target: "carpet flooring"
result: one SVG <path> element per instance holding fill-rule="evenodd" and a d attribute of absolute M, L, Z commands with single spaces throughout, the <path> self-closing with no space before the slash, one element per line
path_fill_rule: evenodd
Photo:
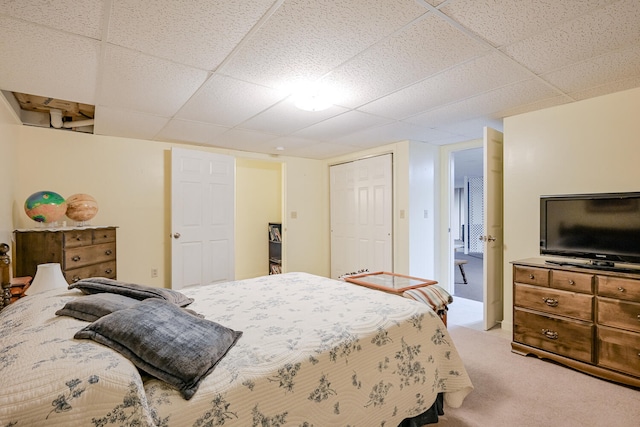
<path fill-rule="evenodd" d="M 468 261 L 463 266 L 468 283 L 464 284 L 463 278 L 459 269 L 456 265 L 455 270 L 454 296 L 469 299 L 476 301 L 483 302 L 483 258 L 481 253 L 471 253 L 467 254 L 461 253 L 456 253 L 454 258 Z"/>
<path fill-rule="evenodd" d="M 487 332 L 450 324 L 449 330 L 474 386 L 474 390 L 469 394 L 460 408 L 444 407 L 445 414 L 436 425 L 443 427 L 629 427 L 640 425 L 640 391 L 595 378 L 562 366 L 532 357 L 526 357 L 510 352 L 510 338 L 491 331 Z"/>

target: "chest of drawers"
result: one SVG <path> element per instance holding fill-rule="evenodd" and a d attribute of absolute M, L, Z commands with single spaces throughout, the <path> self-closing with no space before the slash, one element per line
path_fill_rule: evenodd
<path fill-rule="evenodd" d="M 558 362 L 589 374 L 640 388 L 640 272 L 624 272 L 548 264 L 538 258 L 513 262 L 514 327 L 512 349 L 515 353 L 531 354 Z"/>
<path fill-rule="evenodd" d="M 37 265 L 45 263 L 60 263 L 64 276 L 69 284 L 88 277 L 105 277 L 115 279 L 117 274 L 116 255 L 116 227 L 85 227 L 81 228 L 68 228 L 57 230 L 18 230 L 14 231 L 16 242 L 15 249 L 16 276 L 35 276 Z"/>

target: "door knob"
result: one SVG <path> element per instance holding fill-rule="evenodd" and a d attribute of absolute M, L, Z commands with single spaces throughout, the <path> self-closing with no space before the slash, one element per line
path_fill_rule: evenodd
<path fill-rule="evenodd" d="M 481 235 L 483 236 L 479 236 L 479 240 L 485 242 L 492 242 L 496 241 L 496 238 L 490 235 L 489 236 L 485 236 Z"/>
<path fill-rule="evenodd" d="M 180 233 L 177 233 L 177 232 L 173 234 L 173 238 L 178 239 L 181 237 Z"/>

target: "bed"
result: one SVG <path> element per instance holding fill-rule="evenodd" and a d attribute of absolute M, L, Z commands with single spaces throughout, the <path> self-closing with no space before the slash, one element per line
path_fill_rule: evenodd
<path fill-rule="evenodd" d="M 228 332 L 230 344 L 206 373 L 199 372 L 198 384 L 188 392 L 148 368 L 140 369 L 137 361 L 116 348 L 86 336 L 107 318 L 129 324 L 134 332 L 144 328 L 145 322 L 138 311 L 129 318 L 129 308 L 98 316 L 96 321 L 82 320 L 65 314 L 68 306 L 96 294 L 80 288 L 50 290 L 23 298 L 0 311 L 0 426 L 209 426 L 377 426 L 422 425 L 440 411 L 441 403 L 458 408 L 473 387 L 455 347 L 441 319 L 426 304 L 343 282 L 304 273 L 289 273 L 184 289 L 177 294 L 190 302 L 181 304 L 168 298 L 147 298 L 132 307 L 148 306 L 151 316 L 166 310 L 181 310 L 160 327 L 144 332 L 144 339 L 160 329 L 177 338 L 184 332 L 174 330 L 174 319 L 213 323 Z M 188 346 L 199 339 L 187 343 L 162 343 L 161 351 L 173 345 Z"/>

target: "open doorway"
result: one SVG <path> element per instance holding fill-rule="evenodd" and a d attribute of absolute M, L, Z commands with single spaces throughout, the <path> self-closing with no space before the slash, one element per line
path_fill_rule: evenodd
<path fill-rule="evenodd" d="M 483 243 L 480 239 L 483 233 L 483 185 L 484 181 L 483 160 L 483 147 L 456 151 L 452 153 L 453 182 L 452 209 L 450 213 L 451 236 L 455 262 L 454 273 L 453 295 L 458 297 L 483 303 Z"/>

